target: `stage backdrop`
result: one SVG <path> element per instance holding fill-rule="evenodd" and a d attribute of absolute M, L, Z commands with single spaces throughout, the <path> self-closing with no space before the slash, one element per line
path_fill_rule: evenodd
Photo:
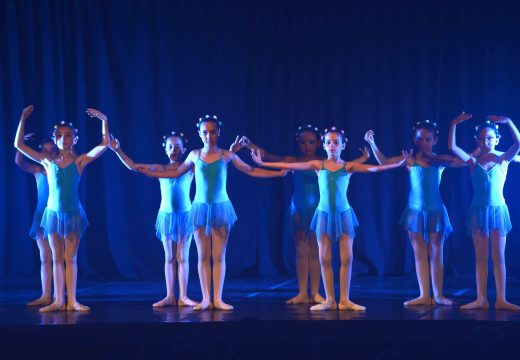
<path fill-rule="evenodd" d="M 446 153 L 447 132 L 451 119 L 463 110 L 474 114 L 474 120 L 460 126 L 459 142 L 467 150 L 474 148 L 473 127 L 488 114 L 505 114 L 520 123 L 520 49 L 519 6 L 497 1 L 306 1 L 300 0 L 182 1 L 53 1 L 3 0 L 0 6 L 0 136 L 0 277 L 36 276 L 39 268 L 35 243 L 27 237 L 35 205 L 35 179 L 15 167 L 13 141 L 21 109 L 32 103 L 36 108 L 27 123 L 27 132 L 36 132 L 38 140 L 49 135 L 52 125 L 62 120 L 75 122 L 79 129 L 79 154 L 100 142 L 100 121 L 85 116 L 86 107 L 98 108 L 109 116 L 111 131 L 119 138 L 123 149 L 136 161 L 148 163 L 167 162 L 161 144 L 163 135 L 173 130 L 183 131 L 190 137 L 189 149 L 202 145 L 194 127 L 198 116 L 215 113 L 223 122 L 220 146 L 227 147 L 238 134 L 247 136 L 270 151 L 279 154 L 296 154 L 294 134 L 297 125 L 312 123 L 322 128 L 334 124 L 345 130 L 349 140 L 343 159 L 357 158 L 365 130 L 374 129 L 379 147 L 389 156 L 412 146 L 412 124 L 427 118 L 440 124 L 441 133 L 436 152 Z M 127 170 L 110 150 L 86 169 L 82 178 L 80 195 L 91 225 L 82 240 L 80 252 L 80 275 L 135 278 L 162 276 L 163 250 L 153 230 L 160 199 L 158 182 Z M 292 185 L 291 174 L 283 179 L 254 179 L 229 168 L 228 192 L 240 219 L 231 233 L 227 256 L 229 273 L 236 275 L 275 275 L 292 273 L 294 254 L 287 221 Z M 403 168 L 382 174 L 354 174 L 348 196 L 361 224 L 355 242 L 355 272 L 383 275 L 403 274 L 414 269 L 407 234 L 397 225 L 408 195 L 408 172 Z M 445 244 L 446 266 L 448 275 L 473 274 L 474 260 L 471 239 L 465 235 L 465 217 L 472 193 L 468 169 L 447 169 L 440 188 L 455 230 Z M 514 227 L 508 238 L 507 257 L 509 274 L 520 275 L 520 213 L 517 187 L 520 180 L 520 163 L 511 166 L 505 191 Z M 506 129 L 499 150 L 505 150 L 512 141 Z M 251 163 L 250 155 L 244 150 L 239 156 Z M 192 248 L 192 269 L 196 268 Z"/>

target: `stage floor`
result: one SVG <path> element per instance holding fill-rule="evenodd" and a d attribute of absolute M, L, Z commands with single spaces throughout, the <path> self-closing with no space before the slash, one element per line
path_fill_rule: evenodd
<path fill-rule="evenodd" d="M 56 358 L 65 358 L 63 351 L 77 353 L 75 358 L 114 358 L 144 359 L 160 357 L 175 358 L 186 356 L 191 359 L 266 359 L 299 357 L 303 359 L 344 358 L 345 350 L 356 359 L 419 359 L 458 358 L 462 355 L 480 359 L 499 358 L 518 358 L 512 355 L 520 341 L 520 312 L 486 310 L 460 311 L 457 306 L 431 306 L 403 307 L 403 301 L 416 296 L 418 291 L 415 277 L 354 277 L 352 284 L 352 300 L 366 306 L 366 312 L 337 311 L 311 312 L 308 305 L 285 305 L 284 301 L 296 294 L 296 280 L 292 278 L 228 278 L 225 285 L 224 300 L 235 306 L 235 310 L 227 312 L 214 310 L 198 312 L 186 307 L 151 308 L 152 303 L 163 298 L 165 292 L 163 281 L 96 281 L 79 279 L 78 300 L 92 308 L 89 313 L 63 312 L 40 314 L 36 308 L 27 308 L 24 303 L 38 296 L 38 279 L 5 279 L 0 281 L 0 349 L 0 354 L 17 353 L 17 358 L 38 357 L 42 354 Z M 446 278 L 445 293 L 459 305 L 472 300 L 475 296 L 473 278 Z M 520 303 L 520 279 L 512 278 L 507 280 L 509 301 Z M 188 294 L 195 300 L 201 299 L 197 277 L 191 277 Z M 489 285 L 491 306 L 494 299 L 494 286 L 490 277 Z M 60 340 L 60 346 L 56 347 L 55 340 Z"/>

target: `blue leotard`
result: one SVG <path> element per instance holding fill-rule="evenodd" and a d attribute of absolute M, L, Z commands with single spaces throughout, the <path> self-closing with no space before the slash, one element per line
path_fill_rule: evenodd
<path fill-rule="evenodd" d="M 297 171 L 293 173 L 294 185 L 294 190 L 291 205 L 290 212 L 293 219 L 293 229 L 301 231 L 309 231 L 313 216 L 318 205 L 320 197 L 317 173 L 311 170 L 312 171 Z"/>
<path fill-rule="evenodd" d="M 190 236 L 192 229 L 190 220 L 191 202 L 189 197 L 190 189 L 193 178 L 193 172 L 189 171 L 179 177 L 170 179 L 164 178 L 159 179 L 161 194 L 161 203 L 156 222 L 156 234 L 159 239 L 169 238 L 176 242 L 182 239 L 186 239 Z"/>
<path fill-rule="evenodd" d="M 442 201 L 439 189 L 442 174 L 445 168 L 441 166 L 433 166 L 423 167 L 415 160 L 413 166 L 409 169 L 410 189 L 408 204 L 403 213 L 400 220 L 400 224 L 408 231 L 416 233 L 421 233 L 427 242 L 429 233 L 441 233 L 446 236 L 453 231 L 450 222 L 447 211 Z"/>
<path fill-rule="evenodd" d="M 353 238 L 355 237 L 355 228 L 360 226 L 353 210 L 350 206 L 348 201 L 347 194 L 351 173 L 348 173 L 344 167 L 333 172 L 328 170 L 324 167 L 324 163 L 322 160 L 322 168 L 319 174 L 318 179 L 320 194 L 320 200 L 311 223 L 311 229 L 316 231 L 318 237 L 323 234 L 326 234 L 333 240 L 337 239 L 340 235 L 345 234 Z"/>
<path fill-rule="evenodd" d="M 211 163 L 206 162 L 200 158 L 200 149 L 199 152 L 199 157 L 196 162 L 194 171 L 196 184 L 196 194 L 192 205 L 191 218 L 194 229 L 201 227 L 205 227 L 205 233 L 210 236 L 212 227 L 226 227 L 230 229 L 237 219 L 237 217 L 226 191 L 227 173 L 227 164 L 223 159 L 224 151 L 223 149 L 219 159 Z"/>
<path fill-rule="evenodd" d="M 77 167 L 74 161 L 62 169 L 55 162 L 51 163 L 47 170 L 47 176 L 49 188 L 49 195 L 46 208 L 43 214 L 41 226 L 43 228 L 45 237 L 52 233 L 56 233 L 63 237 L 72 232 L 76 233 L 81 237 L 88 225 L 87 219 L 79 199 L 78 192 L 80 177 Z"/>
<path fill-rule="evenodd" d="M 40 226 L 43 214 L 48 200 L 49 192 L 49 187 L 46 175 L 43 171 L 39 171 L 35 176 L 37 188 L 37 206 L 33 218 L 33 220 L 30 231 L 30 237 L 36 240 L 38 238 L 38 234 L 43 232 Z"/>
<path fill-rule="evenodd" d="M 471 175 L 473 187 L 473 199 L 468 213 L 467 222 L 467 234 L 471 235 L 476 232 L 480 232 L 489 236 L 491 230 L 497 230 L 503 235 L 507 234 L 512 228 L 508 209 L 503 194 L 503 189 L 506 178 L 508 163 L 501 164 L 497 163 L 491 169 L 486 170 L 477 162 Z"/>

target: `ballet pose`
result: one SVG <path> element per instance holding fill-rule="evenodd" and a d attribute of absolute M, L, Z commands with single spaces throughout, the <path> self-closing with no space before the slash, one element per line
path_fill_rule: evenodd
<path fill-rule="evenodd" d="M 309 303 L 316 304 L 321 303 L 326 300 L 319 294 L 320 272 L 320 267 L 316 234 L 310 227 L 312 219 L 320 199 L 317 173 L 313 170 L 299 171 L 293 173 L 293 192 L 290 209 L 291 228 L 294 241 L 296 270 L 298 285 L 298 294 L 285 302 L 289 304 Z M 293 163 L 324 159 L 316 154 L 321 145 L 320 133 L 317 127 L 310 125 L 299 126 L 296 132 L 296 141 L 300 152 L 300 156 L 281 156 L 272 154 L 252 142 L 246 137 L 242 137 L 241 143 L 252 151 L 259 151 L 263 160 L 268 161 Z M 352 161 L 360 163 L 365 162 L 370 155 L 367 149 L 360 149 L 364 155 Z M 308 285 L 310 285 L 310 296 L 309 298 Z"/>
<path fill-rule="evenodd" d="M 34 109 L 32 105 L 24 109 L 15 138 L 15 147 L 26 156 L 42 165 L 46 171 L 49 188 L 49 197 L 42 217 L 41 226 L 45 237 L 49 238 L 53 262 L 54 301 L 49 305 L 40 309 L 41 312 L 66 310 L 79 311 L 89 311 L 88 307 L 79 303 L 76 298 L 77 272 L 77 253 L 81 237 L 88 225 L 87 219 L 78 196 L 78 187 L 81 175 L 87 165 L 99 157 L 106 150 L 108 142 L 108 121 L 106 116 L 97 110 L 93 109 L 87 109 L 87 115 L 102 120 L 102 140 L 100 144 L 87 153 L 77 156 L 73 148 L 78 140 L 77 130 L 72 123 L 61 122 L 54 127 L 53 139 L 59 150 L 58 154 L 54 159 L 31 148 L 24 143 L 25 122 Z M 66 284 L 67 294 L 67 303 L 65 303 L 65 288 Z"/>
<path fill-rule="evenodd" d="M 440 194 L 439 188 L 443 172 L 446 167 L 458 167 L 466 165 L 457 158 L 447 155 L 438 155 L 433 152 L 433 147 L 438 143 L 438 131 L 436 123 L 425 120 L 416 123 L 413 129 L 413 140 L 416 147 L 416 155 L 407 159 L 406 166 L 409 172 L 410 188 L 408 203 L 401 217 L 400 224 L 407 230 L 414 254 L 416 273 L 419 285 L 420 295 L 415 299 L 404 302 L 404 306 L 419 305 L 429 305 L 433 302 L 442 305 L 452 305 L 452 301 L 443 295 L 443 278 L 444 274 L 443 255 L 443 245 L 446 238 L 452 231 L 451 224 Z M 395 162 L 395 158 L 386 158 L 376 144 L 374 138 L 374 132 L 370 129 L 365 135 L 365 139 L 370 146 L 377 161 L 381 164 Z M 430 276 L 434 295 L 432 300 L 430 290 Z"/>
<path fill-rule="evenodd" d="M 467 227 L 468 235 L 472 237 L 475 251 L 476 266 L 477 300 L 462 306 L 461 309 L 487 309 L 489 305 L 487 293 L 488 261 L 490 244 L 496 290 L 495 309 L 520 310 L 520 306 L 508 302 L 506 298 L 506 277 L 505 254 L 506 236 L 512 227 L 507 206 L 503 194 L 503 189 L 506 178 L 509 163 L 513 161 L 520 148 L 520 134 L 512 120 L 504 116 L 492 115 L 487 117 L 488 121 L 476 127 L 475 137 L 479 150 L 478 155 L 474 156 L 461 149 L 456 142 L 456 129 L 458 124 L 468 120 L 473 116 L 469 114 L 463 113 L 453 119 L 450 130 L 448 146 L 462 161 L 467 162 L 470 170 L 473 187 L 473 196 L 467 219 Z M 500 140 L 499 123 L 507 125 L 514 142 L 504 154 L 494 149 Z"/>
<path fill-rule="evenodd" d="M 48 240 L 44 237 L 43 232 L 40 226 L 43 213 L 47 203 L 49 190 L 45 169 L 40 165 L 33 162 L 26 161 L 21 153 L 17 149 L 15 157 L 15 163 L 24 171 L 31 174 L 35 177 L 37 189 L 37 206 L 33 218 L 29 236 L 36 241 L 39 251 L 41 264 L 40 271 L 42 294 L 39 298 L 32 301 L 27 304 L 29 306 L 41 306 L 49 305 L 52 301 L 52 258 L 51 249 Z M 40 145 L 40 154 L 50 159 L 54 159 L 57 156 L 58 150 L 52 139 L 44 139 Z M 22 113 L 21 117 L 27 118 L 31 112 L 27 107 Z M 29 139 L 32 134 L 27 134 L 24 139 Z"/>
<path fill-rule="evenodd" d="M 198 121 L 199 136 L 204 144 L 202 148 L 191 151 L 183 163 L 177 167 L 162 171 L 151 171 L 145 167 L 138 167 L 139 171 L 150 177 L 159 178 L 176 178 L 193 169 L 196 183 L 196 192 L 190 215 L 190 221 L 194 231 L 194 236 L 198 253 L 198 270 L 203 299 L 198 305 L 194 306 L 194 310 L 204 310 L 212 308 L 223 310 L 232 310 L 233 306 L 224 302 L 222 298 L 222 293 L 226 269 L 225 256 L 230 230 L 237 218 L 235 212 L 227 194 L 226 186 L 227 178 L 227 167 L 230 162 L 240 171 L 254 177 L 279 177 L 285 175 L 286 171 L 270 171 L 250 166 L 242 161 L 236 154 L 218 147 L 218 139 L 220 135 L 221 122 L 214 116 L 207 115 Z M 210 291 L 213 278 L 213 301 L 211 301 Z M 210 259 L 214 260 L 211 268 Z"/>
<path fill-rule="evenodd" d="M 305 162 L 266 162 L 262 160 L 260 152 L 256 151 L 252 155 L 255 162 L 262 166 L 292 170 L 305 171 L 314 170 L 318 175 L 320 200 L 311 223 L 311 229 L 315 231 L 318 241 L 321 270 L 326 296 L 325 301 L 309 308 L 314 311 L 339 309 L 360 311 L 365 310 L 364 306 L 356 304 L 350 300 L 350 287 L 352 263 L 352 246 L 358 221 L 348 201 L 347 192 L 351 175 L 356 172 L 377 172 L 398 167 L 406 161 L 407 152 L 393 164 L 379 165 L 368 165 L 350 162 L 346 162 L 341 159 L 341 152 L 346 148 L 346 139 L 342 130 L 333 127 L 330 129 L 326 129 L 323 134 L 323 146 L 327 154 L 327 160 L 312 160 Z M 340 297 L 339 306 L 337 305 L 334 294 L 334 281 L 331 263 L 332 255 L 332 242 L 336 239 L 339 243 L 341 264 L 340 271 Z"/>

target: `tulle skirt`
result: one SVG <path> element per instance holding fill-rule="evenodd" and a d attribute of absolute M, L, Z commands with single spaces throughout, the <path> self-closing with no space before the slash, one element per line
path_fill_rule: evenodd
<path fill-rule="evenodd" d="M 161 240 L 165 237 L 170 237 L 173 241 L 177 242 L 184 238 L 184 239 L 188 238 L 193 231 L 193 228 L 191 224 L 190 211 L 178 212 L 171 212 L 159 211 L 158 213 L 155 227 L 156 231 L 156 236 Z"/>
<path fill-rule="evenodd" d="M 318 237 L 322 234 L 327 234 L 332 240 L 336 240 L 340 235 L 344 234 L 348 235 L 352 238 L 356 237 L 355 228 L 359 226 L 359 224 L 355 214 L 352 208 L 347 209 L 347 210 L 339 212 L 327 212 L 316 209 L 311 224 L 311 229 L 316 232 Z"/>
<path fill-rule="evenodd" d="M 38 234 L 43 233 L 43 229 L 41 227 L 41 223 L 43 215 L 43 212 L 39 211 L 36 211 L 33 217 L 33 221 L 31 227 L 29 235 L 32 239 L 37 240 L 38 238 Z"/>
<path fill-rule="evenodd" d="M 425 241 L 428 241 L 428 233 L 442 233 L 445 238 L 453 231 L 446 208 L 443 205 L 443 209 L 431 210 L 427 211 L 411 209 L 407 207 L 402 214 L 399 224 L 403 226 L 408 231 L 416 233 L 422 233 Z"/>
<path fill-rule="evenodd" d="M 227 201 L 209 204 L 208 203 L 194 202 L 192 203 L 192 207 L 190 215 L 191 221 L 189 222 L 193 225 L 193 229 L 200 227 L 205 227 L 205 233 L 210 236 L 212 227 L 226 227 L 229 231 L 237 219 L 235 211 L 230 201 L 228 199 Z"/>
<path fill-rule="evenodd" d="M 81 205 L 78 209 L 65 211 L 56 211 L 45 208 L 40 225 L 44 233 L 44 237 L 48 237 L 49 234 L 53 233 L 57 233 L 62 237 L 66 236 L 69 233 L 76 232 L 80 238 L 81 237 L 89 224 L 84 211 Z"/>
<path fill-rule="evenodd" d="M 472 206 L 469 210 L 466 223 L 467 227 L 467 233 L 470 237 L 474 232 L 480 232 L 489 236 L 491 230 L 499 230 L 502 235 L 506 235 L 512 228 L 512 226 L 507 205 L 501 205 L 499 206 Z"/>
<path fill-rule="evenodd" d="M 314 214 L 316 210 L 316 207 L 306 208 L 297 208 L 292 202 L 290 209 L 290 213 L 292 229 L 294 231 L 303 231 L 305 232 L 311 230 L 311 225 Z"/>

